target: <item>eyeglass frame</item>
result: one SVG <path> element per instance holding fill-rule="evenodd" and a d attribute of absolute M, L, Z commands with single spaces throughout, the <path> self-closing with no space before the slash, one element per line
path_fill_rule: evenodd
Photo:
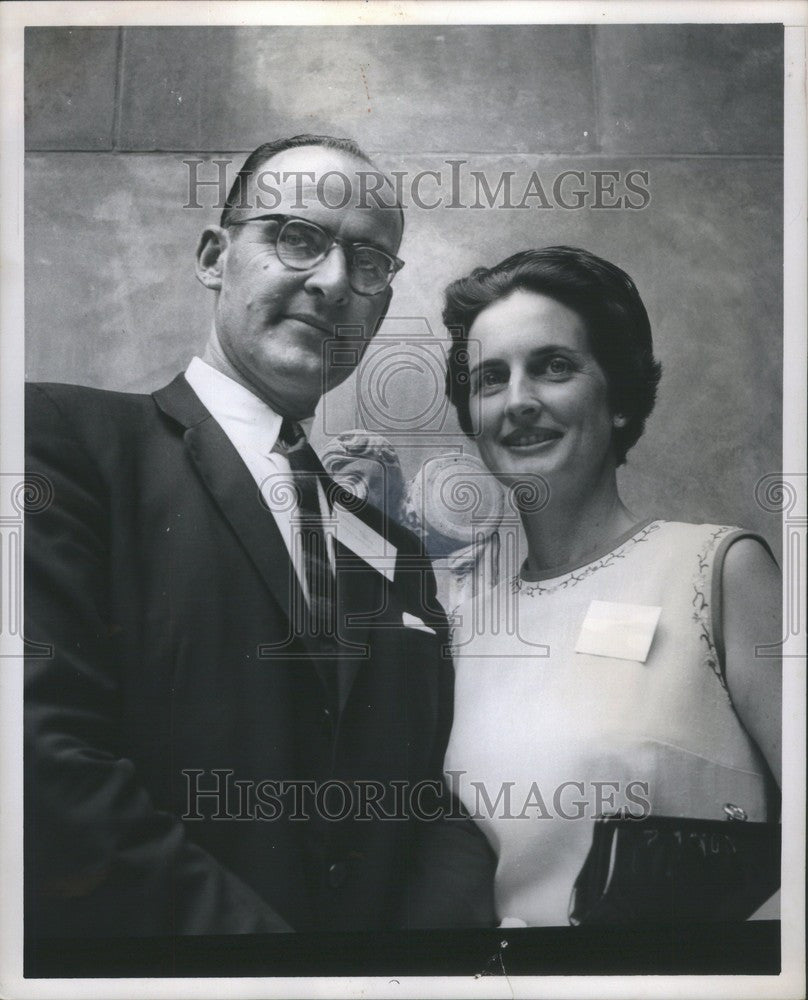
<path fill-rule="evenodd" d="M 317 223 L 297 216 L 273 213 L 241 219 L 228 219 L 225 227 L 245 225 L 252 222 L 280 221 L 277 238 L 279 238 L 284 227 L 290 222 L 301 222 L 323 233 L 332 242 L 318 259 L 302 267 L 294 267 L 277 255 L 283 266 L 290 270 L 301 271 L 313 269 L 326 260 L 336 244 L 342 247 L 348 260 L 349 283 L 353 291 L 357 294 L 369 297 L 380 294 L 391 285 L 393 278 L 405 265 L 405 261 L 374 244 L 346 240 L 336 236 Z M 351 262 L 354 252 L 359 249 L 373 250 L 389 259 L 392 265 L 388 273 L 389 277 L 384 287 L 375 292 L 368 292 L 357 289 L 351 282 Z"/>

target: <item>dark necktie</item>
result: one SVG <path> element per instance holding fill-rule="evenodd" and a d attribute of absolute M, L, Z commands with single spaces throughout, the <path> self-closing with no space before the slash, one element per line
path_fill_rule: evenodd
<path fill-rule="evenodd" d="M 330 695 L 335 701 L 337 694 L 334 576 L 328 557 L 317 488 L 318 480 L 327 482 L 327 476 L 316 454 L 308 442 L 301 426 L 296 421 L 284 417 L 276 449 L 287 457 L 298 496 L 298 512 L 293 524 L 295 532 L 294 551 L 301 552 L 309 598 L 308 604 L 293 610 L 293 617 L 296 630 L 307 638 L 309 647 L 317 650 L 318 668 L 326 680 Z"/>

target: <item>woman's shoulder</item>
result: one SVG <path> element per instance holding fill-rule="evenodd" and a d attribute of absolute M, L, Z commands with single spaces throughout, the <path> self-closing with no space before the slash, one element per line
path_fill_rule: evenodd
<path fill-rule="evenodd" d="M 779 566 L 766 539 L 756 531 L 730 524 L 659 521 L 660 529 L 655 535 L 657 561 L 666 563 L 672 573 L 688 577 L 692 574 L 696 590 L 705 594 L 712 589 L 714 599 L 720 599 L 721 583 L 729 573 L 736 577 L 748 573 L 758 575 L 761 567 L 766 564 L 776 572 Z"/>
<path fill-rule="evenodd" d="M 655 523 L 659 525 L 662 532 L 671 536 L 676 535 L 695 538 L 721 536 L 733 532 L 744 531 L 737 525 L 726 523 L 694 522 L 658 519 Z"/>
<path fill-rule="evenodd" d="M 733 549 L 740 545 L 740 549 L 752 552 L 763 550 L 771 556 L 771 549 L 765 538 L 755 530 L 728 523 L 703 523 L 661 520 L 654 522 L 659 528 L 657 540 L 669 546 L 682 545 L 687 549 L 697 548 L 701 550 L 715 551 Z"/>

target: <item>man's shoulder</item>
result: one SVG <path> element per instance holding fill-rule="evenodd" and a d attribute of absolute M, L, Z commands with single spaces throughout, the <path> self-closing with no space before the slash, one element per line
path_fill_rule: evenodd
<path fill-rule="evenodd" d="M 152 396 L 144 393 L 129 393 L 64 383 L 31 382 L 26 384 L 25 419 L 25 438 L 30 447 L 43 447 L 50 452 L 71 442 L 81 441 L 91 452 L 107 453 L 115 450 L 117 442 L 123 453 L 137 447 L 137 442 L 166 434 L 160 409 Z"/>
<path fill-rule="evenodd" d="M 73 423 L 87 423 L 111 430 L 113 426 L 140 425 L 157 412 L 157 407 L 151 394 L 116 391 L 74 384 L 49 382 L 30 382 L 25 385 L 26 405 L 26 421 L 49 420 L 63 420 Z"/>
<path fill-rule="evenodd" d="M 26 401 L 31 406 L 44 406 L 49 403 L 54 406 L 75 409 L 123 410 L 141 407 L 151 399 L 149 394 L 123 392 L 67 383 L 47 382 L 28 382 L 25 387 Z"/>

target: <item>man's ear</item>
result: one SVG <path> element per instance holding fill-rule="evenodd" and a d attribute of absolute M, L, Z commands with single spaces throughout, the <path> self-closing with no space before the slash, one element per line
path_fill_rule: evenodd
<path fill-rule="evenodd" d="M 224 228 L 217 226 L 210 226 L 202 233 L 196 254 L 196 277 L 206 287 L 218 291 L 221 287 L 221 280 L 227 251 L 229 244 L 229 234 Z"/>
<path fill-rule="evenodd" d="M 622 428 L 626 426 L 628 422 L 627 418 L 621 414 L 614 414 L 612 418 L 612 423 L 615 428 Z"/>

